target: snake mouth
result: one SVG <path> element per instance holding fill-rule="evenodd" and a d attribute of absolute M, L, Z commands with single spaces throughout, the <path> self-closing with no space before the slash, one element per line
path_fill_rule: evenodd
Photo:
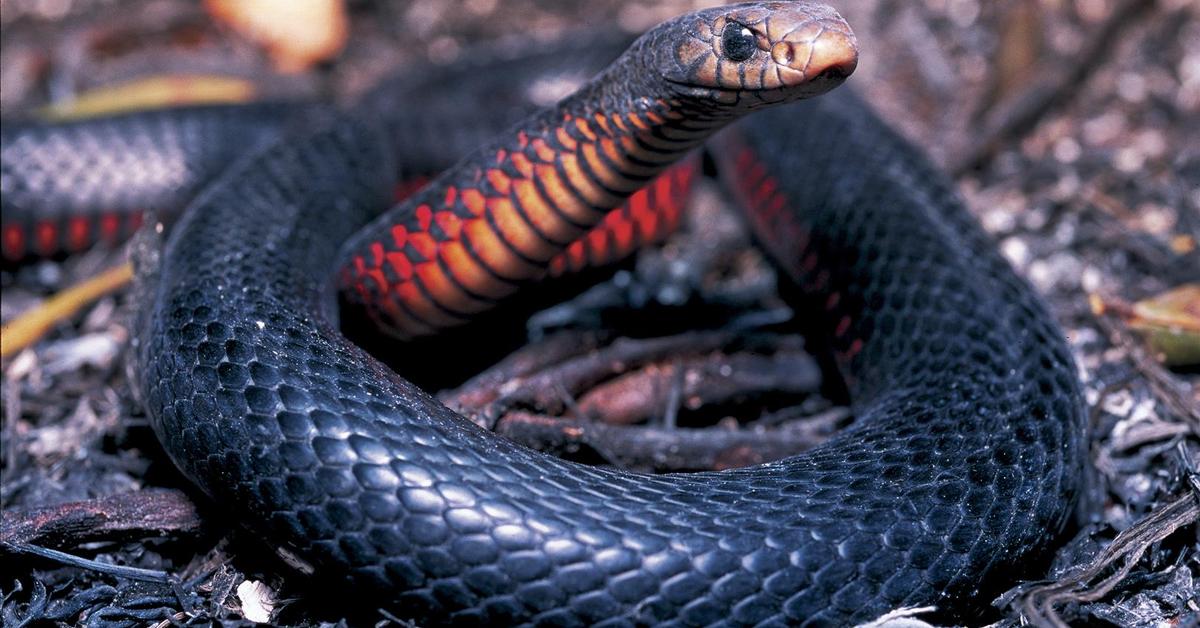
<path fill-rule="evenodd" d="M 822 95 L 845 82 L 853 73 L 857 65 L 857 55 L 828 65 L 813 74 L 813 67 L 809 67 L 804 79 L 785 86 L 753 88 L 699 85 L 693 82 L 666 78 L 666 82 L 674 88 L 678 95 L 696 100 L 709 102 L 722 106 L 745 107 L 749 109 Z M 800 71 L 787 68 L 779 72 L 799 73 Z"/>

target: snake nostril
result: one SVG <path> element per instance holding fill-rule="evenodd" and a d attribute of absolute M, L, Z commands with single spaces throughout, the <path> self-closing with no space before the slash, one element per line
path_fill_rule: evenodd
<path fill-rule="evenodd" d="M 772 58 L 776 63 L 784 66 L 791 67 L 794 61 L 795 55 L 795 50 L 794 46 L 786 42 L 778 42 L 771 49 Z"/>

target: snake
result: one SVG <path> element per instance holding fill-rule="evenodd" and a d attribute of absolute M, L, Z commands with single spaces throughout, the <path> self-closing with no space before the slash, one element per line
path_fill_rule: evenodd
<path fill-rule="evenodd" d="M 999 253 L 944 175 L 842 83 L 857 63 L 857 41 L 833 9 L 805 2 L 760 2 L 701 9 L 651 28 L 579 90 L 488 140 L 389 211 L 399 159 L 388 124 L 357 111 L 309 110 L 285 124 L 264 104 L 245 119 L 220 108 L 190 111 L 191 119 L 235 119 L 242 156 L 213 148 L 199 162 L 180 159 L 159 173 L 176 181 L 226 161 L 173 225 L 164 247 L 141 256 L 139 313 L 131 353 L 137 391 L 163 448 L 183 474 L 296 567 L 426 625 L 852 625 L 902 607 L 934 606 L 950 618 L 977 617 L 996 592 L 1043 561 L 1067 525 L 1081 486 L 1086 442 L 1080 392 L 1067 343 L 1045 304 Z M 703 144 L 758 244 L 796 288 L 790 296 L 811 311 L 848 390 L 856 419 L 851 426 L 809 452 L 757 466 L 714 472 L 654 475 L 568 462 L 518 445 L 471 423 L 343 337 L 338 316 L 359 311 L 395 334 L 412 339 L 465 322 L 498 302 L 522 295 L 632 195 Z M 125 144 L 169 155 L 194 150 L 161 113 L 109 120 L 107 141 L 140 128 Z M 22 189 L 18 163 L 51 129 L 4 139 L 4 190 Z"/>

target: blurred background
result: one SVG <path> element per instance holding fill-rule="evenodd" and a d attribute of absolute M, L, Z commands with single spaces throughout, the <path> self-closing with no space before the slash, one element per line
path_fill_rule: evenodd
<path fill-rule="evenodd" d="M 6 112 L 47 103 L 63 104 L 87 90 L 154 74 L 216 74 L 254 79 L 266 93 L 311 92 L 351 97 L 387 74 L 412 63 L 452 63 L 474 43 L 499 39 L 532 46 L 573 32 L 617 28 L 636 33 L 668 17 L 717 2 L 597 0 L 582 2 L 523 0 L 326 0 L 243 2 L 232 0 L 0 0 L 2 45 L 0 104 Z M 1066 158 L 1095 149 L 1119 152 L 1113 165 L 1126 172 L 1169 162 L 1172 130 L 1186 130 L 1194 137 L 1200 94 L 1198 5 L 1190 0 L 929 0 L 903 3 L 845 0 L 834 3 L 858 32 L 864 53 L 854 83 L 878 96 L 872 100 L 943 161 L 974 155 L 989 115 L 1036 87 L 1046 88 L 1051 77 L 1070 85 L 1059 94 L 1043 94 L 1075 107 L 1077 126 L 1058 119 L 1044 120 L 1048 132 L 1031 149 L 1053 151 Z"/>

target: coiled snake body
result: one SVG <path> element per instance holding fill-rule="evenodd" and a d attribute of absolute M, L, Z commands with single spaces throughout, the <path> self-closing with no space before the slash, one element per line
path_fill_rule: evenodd
<path fill-rule="evenodd" d="M 356 116 L 330 116 L 244 160 L 203 192 L 176 226 L 152 281 L 135 352 L 143 399 L 164 447 L 185 474 L 257 532 L 323 576 L 352 583 L 402 614 L 431 624 L 848 624 L 903 606 L 934 604 L 955 611 L 980 607 L 991 578 L 1034 560 L 1065 524 L 1080 482 L 1083 447 L 1081 407 L 1070 356 L 1052 318 L 1028 286 L 1013 273 L 959 202 L 949 182 L 846 91 L 753 114 L 719 135 L 708 147 L 764 248 L 817 306 L 855 403 L 856 425 L 810 453 L 759 466 L 716 473 L 654 476 L 581 466 L 525 449 L 478 428 L 399 377 L 340 335 L 325 278 L 340 260 L 343 295 L 400 334 L 416 335 L 462 321 L 544 272 L 551 260 L 637 188 L 726 122 L 748 111 L 826 91 L 853 67 L 852 37 L 832 11 L 803 3 L 766 3 L 709 9 L 674 20 L 651 31 L 579 93 L 505 133 L 384 217 L 373 216 L 389 194 L 394 159 L 376 127 Z"/>

